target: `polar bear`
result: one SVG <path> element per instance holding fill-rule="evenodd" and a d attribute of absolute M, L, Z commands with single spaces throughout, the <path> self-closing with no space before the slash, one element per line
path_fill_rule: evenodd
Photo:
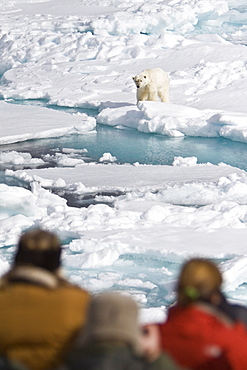
<path fill-rule="evenodd" d="M 166 72 L 160 68 L 155 68 L 153 69 L 145 69 L 139 74 L 133 77 L 134 82 L 137 88 L 137 102 L 146 100 L 151 101 L 156 101 L 160 100 L 167 103 L 169 102 L 169 80 L 168 76 Z"/>

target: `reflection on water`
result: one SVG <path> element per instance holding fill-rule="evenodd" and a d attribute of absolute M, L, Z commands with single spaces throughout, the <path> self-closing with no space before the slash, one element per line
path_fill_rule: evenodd
<path fill-rule="evenodd" d="M 39 158 L 46 154 L 54 154 L 54 150 L 59 152 L 64 148 L 83 149 L 87 149 L 87 154 L 83 153 L 83 160 L 88 161 L 98 161 L 104 153 L 110 153 L 117 158 L 118 163 L 133 163 L 161 165 L 171 165 L 175 157 L 179 156 L 184 157 L 189 157 L 193 156 L 198 158 L 198 163 L 205 163 L 209 162 L 215 164 L 222 162 L 247 171 L 246 153 L 247 149 L 247 144 L 232 141 L 227 139 L 219 138 L 203 138 L 197 137 L 169 138 L 159 135 L 141 133 L 134 130 L 122 130 L 102 125 L 97 125 L 97 132 L 83 135 L 73 135 L 50 139 L 34 140 L 8 145 L 0 146 L 0 150 L 15 150 L 21 152 L 29 152 L 35 158 Z"/>

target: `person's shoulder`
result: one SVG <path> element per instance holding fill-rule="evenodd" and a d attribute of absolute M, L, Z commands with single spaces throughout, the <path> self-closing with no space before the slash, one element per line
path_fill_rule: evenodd
<path fill-rule="evenodd" d="M 75 368 L 73 367 L 76 363 L 77 368 L 86 368 L 102 370 L 104 369 L 111 370 L 117 369 L 120 370 L 126 369 L 131 370 L 147 370 L 146 366 L 146 361 L 143 359 L 135 356 L 127 345 L 123 343 L 107 341 L 105 342 L 100 342 L 96 342 L 90 343 L 74 349 L 67 355 L 66 361 L 66 365 L 70 368 Z"/>
<path fill-rule="evenodd" d="M 149 365 L 148 370 L 186 370 L 186 368 L 182 367 L 175 363 L 175 361 L 167 354 L 163 352 L 154 362 Z"/>
<path fill-rule="evenodd" d="M 236 305 L 232 305 L 232 309 L 234 313 L 236 320 L 242 322 L 246 327 L 247 325 L 247 307 L 241 305 L 235 304 Z"/>
<path fill-rule="evenodd" d="M 92 295 L 86 289 L 64 278 L 59 280 L 61 281 L 60 282 L 59 287 L 62 289 L 66 289 L 70 291 L 73 291 L 79 294 L 84 295 Z"/>

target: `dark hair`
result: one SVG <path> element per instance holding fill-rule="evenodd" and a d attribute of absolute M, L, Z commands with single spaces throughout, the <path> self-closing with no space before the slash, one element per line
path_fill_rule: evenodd
<path fill-rule="evenodd" d="M 56 270 L 60 265 L 61 245 L 60 241 L 56 235 L 50 232 L 43 230 L 39 229 L 35 229 L 27 232 L 22 235 L 20 239 L 17 247 L 17 251 L 14 260 L 14 264 L 24 264 L 33 265 L 47 270 L 52 271 Z"/>

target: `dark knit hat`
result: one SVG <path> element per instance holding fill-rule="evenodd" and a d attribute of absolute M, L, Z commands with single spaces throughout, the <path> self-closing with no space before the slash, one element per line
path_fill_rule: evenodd
<path fill-rule="evenodd" d="M 129 296 L 123 295 L 119 293 L 111 292 L 106 292 L 98 295 L 93 298 L 89 307 L 88 315 L 84 333 L 84 343 L 88 343 L 94 341 L 106 341 L 110 340 L 119 341 L 129 345 L 133 352 L 140 355 L 140 331 L 138 323 L 138 307 L 135 301 Z"/>
<path fill-rule="evenodd" d="M 23 234 L 20 239 L 17 247 L 17 251 L 14 260 L 15 265 L 31 265 L 45 269 L 49 271 L 54 271 L 59 268 L 61 263 L 60 259 L 61 253 L 61 243 L 57 236 L 50 232 L 44 230 L 38 229 L 33 229 Z"/>
<path fill-rule="evenodd" d="M 193 302 L 200 300 L 209 300 L 213 293 L 220 290 L 221 285 L 223 280 L 222 275 L 215 263 L 209 260 L 201 258 L 193 258 L 185 263 L 182 267 L 178 281 L 177 288 L 178 303 L 182 305 L 187 305 Z"/>

